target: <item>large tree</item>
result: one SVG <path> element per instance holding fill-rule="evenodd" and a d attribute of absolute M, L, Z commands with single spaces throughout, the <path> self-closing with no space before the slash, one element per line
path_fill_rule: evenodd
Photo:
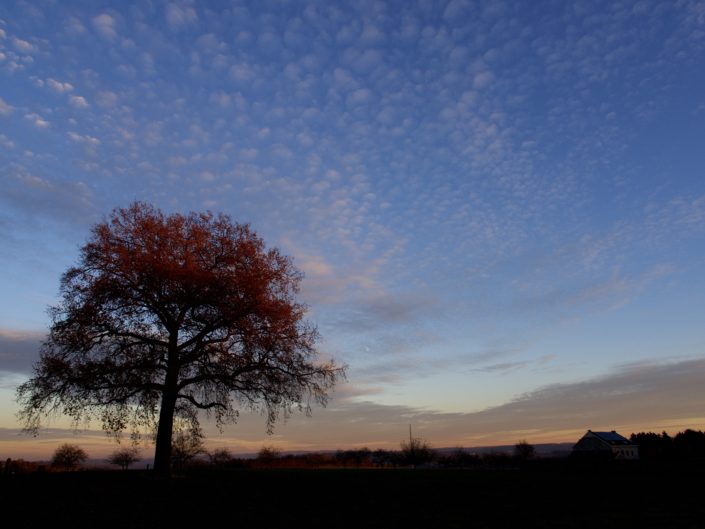
<path fill-rule="evenodd" d="M 107 431 L 116 433 L 147 424 L 156 429 L 155 470 L 161 473 L 169 472 L 175 419 L 197 429 L 199 413 L 214 417 L 219 426 L 236 420 L 241 406 L 265 411 L 269 430 L 278 417 L 296 408 L 308 411 L 313 401 L 325 405 L 328 392 L 343 371 L 333 361 L 321 362 L 315 347 L 318 337 L 316 329 L 304 320 L 305 307 L 294 299 L 302 276 L 289 259 L 274 248 L 268 249 L 248 225 L 234 224 L 228 216 L 199 213 L 166 215 L 150 205 L 136 202 L 126 209 L 115 209 L 107 220 L 94 226 L 88 242 L 81 249 L 79 263 L 61 276 L 61 302 L 50 310 L 52 325 L 31 379 L 19 387 L 20 417 L 26 429 L 36 434 L 45 416 L 62 412 L 77 421 L 98 417 Z"/>

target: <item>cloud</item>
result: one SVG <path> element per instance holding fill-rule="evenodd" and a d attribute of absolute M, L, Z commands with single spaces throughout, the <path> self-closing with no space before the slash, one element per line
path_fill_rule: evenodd
<path fill-rule="evenodd" d="M 494 76 L 491 72 L 486 71 L 478 73 L 474 76 L 473 82 L 473 86 L 478 89 L 486 88 L 488 86 L 494 81 Z"/>
<path fill-rule="evenodd" d="M 375 26 L 369 23 L 364 25 L 365 26 L 359 38 L 358 42 L 363 45 L 377 45 L 382 43 L 385 39 L 385 33 Z"/>
<path fill-rule="evenodd" d="M 481 3 L 459 0 L 412 6 L 384 14 L 373 1 L 360 10 L 351 4 L 277 10 L 233 6 L 217 14 L 199 3 L 170 1 L 148 9 L 114 8 L 79 14 L 89 31 L 57 43 L 39 27 L 23 41 L 41 53 L 33 68 L 10 34 L 2 41 L 2 71 L 23 67 L 42 77 L 47 88 L 65 94 L 70 108 L 35 106 L 20 111 L 24 85 L 34 90 L 27 71 L 6 76 L 8 103 L 0 99 L 0 115 L 13 111 L 25 127 L 49 128 L 37 142 L 11 127 L 4 133 L 36 182 L 1 176 L 17 203 L 1 197 L 2 206 L 51 211 L 51 221 L 78 218 L 67 193 L 97 192 L 104 207 L 116 198 L 97 180 L 78 185 L 84 170 L 100 168 L 162 207 L 193 207 L 216 197 L 221 207 L 262 227 L 267 237 L 289 236 L 309 251 L 302 294 L 343 351 L 352 351 L 363 340 L 379 354 L 387 347 L 409 367 L 423 356 L 415 332 L 446 325 L 459 335 L 453 344 L 443 331 L 432 350 L 440 356 L 453 355 L 458 342 L 481 334 L 480 343 L 494 345 L 495 334 L 512 336 L 499 346 L 525 342 L 526 335 L 550 333 L 558 318 L 582 319 L 624 304 L 668 282 L 665 275 L 645 276 L 665 260 L 686 261 L 686 252 L 670 252 L 677 242 L 703 233 L 705 207 L 700 180 L 669 163 L 653 164 L 629 158 L 643 122 L 633 113 L 636 104 L 663 106 L 680 76 L 677 61 L 660 64 L 654 58 L 668 37 L 694 61 L 703 53 L 686 47 L 680 19 L 688 9 L 665 6 L 641 14 L 637 25 L 617 7 L 589 13 L 562 7 L 535 19 L 533 10 L 518 10 L 513 17 L 489 15 Z M 471 365 L 496 376 L 522 367 L 523 355 Z M 116 42 L 98 60 L 84 41 L 90 34 Z M 61 46 L 74 47 L 74 60 L 63 69 L 39 69 L 59 60 Z M 86 147 L 101 142 L 101 159 L 79 160 Z M 57 19 L 75 27 L 74 35 L 84 31 L 82 23 L 64 16 Z M 667 181 L 675 199 L 655 190 Z M 191 65 L 198 74 L 186 82 L 181 76 Z M 56 148 L 75 143 L 62 158 Z M 617 177 L 628 183 L 624 188 L 612 184 Z M 52 211 L 51 197 L 64 204 Z M 198 30 L 208 18 L 208 34 Z M 141 67 L 152 61 L 155 73 Z M 75 110 L 90 106 L 100 113 Z M 189 32 L 177 38 L 169 30 Z"/>
<path fill-rule="evenodd" d="M 555 385 L 542 388 L 519 397 L 512 402 L 471 415 L 487 425 L 511 421 L 519 428 L 541 428 L 547 431 L 568 428 L 584 428 L 596 423 L 598 427 L 632 423 L 653 424 L 652 429 L 662 422 L 678 418 L 701 417 L 705 396 L 697 396 L 702 392 L 697 389 L 705 374 L 705 358 L 670 363 L 644 362 L 619 366 L 612 374 L 581 382 Z"/>
<path fill-rule="evenodd" d="M 112 16 L 106 13 L 104 13 L 93 17 L 92 22 L 93 26 L 98 33 L 107 40 L 113 40 L 117 37 L 116 24 L 116 19 Z"/>
<path fill-rule="evenodd" d="M 29 54 L 35 50 L 35 46 L 29 42 L 25 40 L 14 37 L 13 36 L 12 41 L 13 47 L 18 51 L 25 54 Z"/>
<path fill-rule="evenodd" d="M 95 212 L 93 202 L 94 198 L 93 193 L 87 185 L 80 181 L 60 181 L 39 177 L 20 169 L 16 169 L 13 174 L 6 174 L 1 177 L 0 183 L 3 188 L 3 192 L 0 196 L 0 202 L 4 203 L 5 210 L 13 210 L 17 213 L 22 213 L 31 219 L 46 217 L 62 224 L 68 222 L 84 226 L 88 220 L 93 220 Z"/>
<path fill-rule="evenodd" d="M 194 8 L 190 7 L 180 6 L 173 3 L 167 5 L 165 14 L 169 28 L 175 31 L 177 31 L 186 26 L 195 24 L 198 20 L 198 16 Z"/>
<path fill-rule="evenodd" d="M 453 21 L 463 17 L 472 8 L 470 0 L 451 0 L 444 9 L 443 14 L 444 19 Z"/>
<path fill-rule="evenodd" d="M 231 103 L 231 97 L 224 91 L 220 90 L 220 91 L 212 93 L 210 97 L 210 101 L 215 104 L 219 105 L 220 107 L 225 108 L 229 107 Z"/>
<path fill-rule="evenodd" d="M 230 74 L 233 79 L 237 81 L 243 82 L 252 80 L 255 76 L 255 72 L 252 67 L 248 64 L 243 62 L 231 66 L 230 70 Z"/>
<path fill-rule="evenodd" d="M 67 82 L 59 82 L 54 79 L 50 78 L 46 80 L 46 84 L 49 88 L 58 93 L 65 93 L 73 91 L 73 86 Z"/>
<path fill-rule="evenodd" d="M 5 100 L 0 97 L 0 115 L 3 116 L 7 116 L 11 114 L 13 110 L 13 109 L 10 105 L 5 102 Z"/>
<path fill-rule="evenodd" d="M 78 442 L 87 452 L 90 458 L 105 458 L 115 450 L 116 444 L 103 433 L 100 429 L 94 430 L 52 427 L 41 430 L 40 436 L 36 438 L 28 435 L 19 428 L 0 428 L 0 447 L 4 453 L 11 453 L 13 458 L 21 458 L 36 461 L 46 461 L 50 459 L 53 452 L 60 445 L 66 443 L 74 444 Z M 149 448 L 144 452 L 149 454 Z"/>
<path fill-rule="evenodd" d="M 101 143 L 97 138 L 87 135 L 81 135 L 70 130 L 67 134 L 71 141 L 78 143 L 95 146 Z"/>
<path fill-rule="evenodd" d="M 523 361 L 519 362 L 511 362 L 499 363 L 486 366 L 479 368 L 473 369 L 476 371 L 488 373 L 497 372 L 504 374 L 527 366 L 530 362 Z"/>
<path fill-rule="evenodd" d="M 85 98 L 81 96 L 71 96 L 69 99 L 69 103 L 74 107 L 79 109 L 86 108 L 89 106 Z"/>
<path fill-rule="evenodd" d="M 98 93 L 96 100 L 99 106 L 106 108 L 110 108 L 115 106 L 117 102 L 118 98 L 117 94 L 109 90 L 105 90 Z"/>
<path fill-rule="evenodd" d="M 23 374 L 30 374 L 33 363 L 38 360 L 40 346 L 45 337 L 45 333 L 38 331 L 16 331 L 0 328 L 0 371 Z"/>
<path fill-rule="evenodd" d="M 70 17 L 64 21 L 63 26 L 65 30 L 69 35 L 76 36 L 81 35 L 85 33 L 86 29 L 82 23 L 78 18 L 74 17 Z"/>
<path fill-rule="evenodd" d="M 397 335 L 389 335 L 373 342 L 372 336 L 365 334 L 365 343 L 371 343 L 373 347 L 363 346 L 367 355 L 357 354 L 357 363 L 350 368 L 351 380 L 355 380 L 360 395 L 369 395 L 366 390 L 372 393 L 389 393 L 382 387 L 392 385 L 403 386 L 405 380 L 412 378 L 417 380 L 432 376 L 450 373 L 467 373 L 469 377 L 475 372 L 505 375 L 521 369 L 544 365 L 554 359 L 549 355 L 540 358 L 511 362 L 496 362 L 500 359 L 513 357 L 521 353 L 521 349 L 490 349 L 477 353 L 447 353 L 440 355 L 429 354 L 429 349 L 435 348 L 440 340 L 438 335 L 411 327 L 402 338 Z M 363 360 L 370 360 L 364 365 Z"/>
<path fill-rule="evenodd" d="M 33 123 L 34 126 L 40 129 L 45 129 L 50 127 L 50 122 L 44 119 L 36 113 L 30 113 L 25 115 L 25 118 Z"/>
<path fill-rule="evenodd" d="M 371 100 L 373 96 L 372 92 L 368 89 L 358 89 L 349 94 L 347 101 L 348 106 L 355 106 L 367 103 Z"/>
<path fill-rule="evenodd" d="M 475 413 L 450 413 L 398 405 L 383 405 L 368 401 L 359 401 L 354 388 L 342 387 L 326 409 L 316 409 L 311 417 L 296 416 L 275 428 L 275 439 L 262 435 L 263 419 L 255 414 L 243 414 L 237 426 L 220 437 L 234 445 L 249 446 L 276 441 L 288 449 L 320 450 L 360 446 L 395 449 L 408 433 L 408 425 L 412 423 L 415 434 L 437 447 L 511 445 L 524 438 L 531 443 L 554 442 L 575 442 L 588 430 L 616 430 L 625 435 L 640 431 L 667 431 L 674 433 L 689 427 L 701 428 L 705 417 L 705 394 L 701 391 L 705 368 L 705 358 L 669 364 L 623 367 L 611 375 L 583 382 L 541 389 L 523 396 L 512 402 Z M 205 425 L 211 442 L 217 442 L 218 433 L 212 425 Z"/>
<path fill-rule="evenodd" d="M 5 135 L 4 134 L 0 134 L 0 145 L 8 149 L 14 149 L 16 146 L 15 142 L 13 141 Z"/>
<path fill-rule="evenodd" d="M 669 363 L 646 363 L 622 366 L 609 375 L 581 382 L 545 387 L 521 396 L 509 403 L 474 413 L 446 413 L 401 406 L 387 406 L 366 402 L 346 401 L 332 403 L 331 410 L 317 411 L 308 427 L 318 425 L 323 431 L 316 431 L 322 445 L 335 446 L 365 443 L 390 446 L 405 424 L 413 423 L 420 434 L 436 446 L 510 444 L 526 436 L 530 442 L 574 441 L 588 429 L 615 429 L 626 435 L 641 430 L 659 431 L 666 429 L 672 431 L 692 426 L 705 420 L 705 395 L 702 391 L 702 381 L 705 377 L 705 358 Z M 356 428 L 349 427 L 353 417 Z M 304 433 L 297 428 L 297 438 Z M 321 416 L 321 421 L 315 421 L 316 415 Z M 289 426 L 285 431 L 289 439 Z M 523 435 L 517 432 L 532 432 Z"/>
<path fill-rule="evenodd" d="M 434 297 L 408 293 L 395 294 L 383 293 L 378 293 L 370 295 L 351 304 L 350 310 L 346 311 L 336 325 L 340 330 L 357 333 L 369 332 L 374 329 L 384 328 L 388 329 L 392 326 L 416 325 L 421 321 L 428 322 L 433 316 L 440 317 L 438 303 Z"/>

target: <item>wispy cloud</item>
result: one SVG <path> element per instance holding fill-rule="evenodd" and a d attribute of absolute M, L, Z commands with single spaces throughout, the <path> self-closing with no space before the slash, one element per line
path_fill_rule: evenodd
<path fill-rule="evenodd" d="M 82 182 L 58 182 L 36 176 L 16 168 L 13 173 L 1 179 L 4 191 L 0 199 L 10 211 L 34 217 L 39 216 L 51 218 L 62 223 L 69 221 L 84 225 L 87 219 L 94 215 L 93 194 L 89 186 Z"/>
<path fill-rule="evenodd" d="M 1 98 L 0 99 L 0 115 L 3 116 L 8 116 L 12 113 L 13 109 L 6 101 Z"/>
<path fill-rule="evenodd" d="M 26 375 L 30 373 L 32 366 L 39 358 L 39 351 L 41 343 L 44 339 L 46 333 L 38 331 L 16 331 L 0 328 L 0 371 Z"/>

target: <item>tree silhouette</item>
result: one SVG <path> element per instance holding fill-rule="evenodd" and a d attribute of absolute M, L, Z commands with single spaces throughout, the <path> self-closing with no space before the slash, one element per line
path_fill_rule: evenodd
<path fill-rule="evenodd" d="M 58 447 L 53 454 L 51 461 L 51 465 L 57 467 L 61 467 L 66 470 L 73 469 L 88 458 L 87 453 L 77 445 L 65 443 Z"/>
<path fill-rule="evenodd" d="M 140 460 L 139 451 L 136 447 L 130 447 L 128 448 L 124 448 L 118 449 L 111 454 L 107 460 L 111 464 L 119 466 L 124 470 L 128 469 L 130 465 Z"/>
<path fill-rule="evenodd" d="M 191 427 L 187 429 L 179 429 L 174 436 L 172 443 L 172 459 L 173 465 L 177 471 L 181 471 L 192 461 L 198 456 L 206 452 L 203 440 L 203 435 L 200 429 Z"/>
<path fill-rule="evenodd" d="M 633 444 L 638 445 L 639 457 L 644 460 L 651 460 L 668 459 L 673 456 L 673 439 L 664 431 L 661 435 L 653 432 L 647 432 L 631 433 L 630 440 Z"/>
<path fill-rule="evenodd" d="M 675 435 L 673 439 L 673 447 L 676 454 L 679 458 L 688 459 L 701 458 L 705 457 L 705 432 L 689 429 L 686 430 Z"/>
<path fill-rule="evenodd" d="M 410 436 L 409 441 L 402 441 L 400 445 L 401 449 L 401 459 L 402 463 L 414 467 L 428 463 L 432 461 L 434 457 L 434 453 L 432 448 L 427 442 L 420 438 L 412 437 Z"/>
<path fill-rule="evenodd" d="M 523 440 L 515 444 L 513 454 L 515 459 L 522 461 L 527 461 L 534 458 L 536 454 L 535 447 L 531 444 L 524 440 Z"/>
<path fill-rule="evenodd" d="M 217 448 L 208 453 L 208 457 L 210 462 L 213 466 L 223 466 L 228 464 L 233 461 L 233 456 L 227 448 Z"/>
<path fill-rule="evenodd" d="M 281 457 L 281 451 L 277 448 L 273 446 L 263 446 L 258 452 L 257 456 L 257 460 L 258 464 L 266 466 L 270 466 Z"/>
<path fill-rule="evenodd" d="M 304 321 L 305 307 L 294 300 L 303 275 L 276 249 L 268 249 L 248 225 L 234 224 L 228 216 L 199 213 L 165 215 L 150 205 L 136 202 L 126 209 L 115 209 L 109 218 L 93 227 L 89 241 L 82 248 L 78 265 L 69 269 L 61 278 L 61 302 L 51 309 L 52 325 L 31 379 L 19 387 L 20 418 L 29 432 L 38 433 L 42 417 L 57 412 L 68 414 L 76 421 L 97 416 L 107 431 L 115 433 L 147 425 L 156 429 L 155 472 L 169 473 L 174 419 L 178 417 L 197 429 L 199 412 L 214 416 L 218 425 L 235 421 L 242 406 L 266 411 L 268 432 L 280 414 L 288 415 L 295 409 L 309 412 L 312 401 L 325 405 L 328 391 L 344 371 L 332 362 L 320 363 L 315 347 L 318 331 Z"/>

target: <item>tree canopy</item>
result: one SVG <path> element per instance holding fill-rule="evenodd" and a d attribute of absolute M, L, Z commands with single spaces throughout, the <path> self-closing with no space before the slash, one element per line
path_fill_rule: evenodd
<path fill-rule="evenodd" d="M 295 300 L 302 275 L 276 248 L 268 248 L 249 226 L 232 222 L 228 216 L 199 213 L 166 215 L 151 205 L 137 202 L 124 209 L 116 209 L 106 220 L 94 226 L 88 242 L 81 248 L 79 262 L 62 276 L 60 287 L 61 302 L 49 310 L 53 321 L 32 378 L 18 388 L 20 416 L 28 430 L 36 434 L 44 417 L 53 413 L 67 414 L 77 422 L 97 416 L 106 431 L 116 433 L 148 424 L 156 429 L 155 470 L 165 472 L 169 470 L 174 418 L 198 428 L 199 412 L 214 417 L 219 426 L 236 420 L 241 407 L 264 410 L 269 431 L 279 416 L 297 409 L 310 411 L 311 402 L 326 403 L 328 392 L 345 371 L 331 360 L 322 362 L 315 347 L 319 334 L 304 318 L 306 307 Z"/>
<path fill-rule="evenodd" d="M 74 468 L 85 461 L 88 457 L 87 453 L 77 445 L 65 443 L 58 447 L 53 454 L 51 461 L 52 466 L 64 468 L 66 470 Z"/>
<path fill-rule="evenodd" d="M 131 464 L 138 462 L 140 458 L 139 451 L 136 447 L 126 447 L 115 450 L 108 458 L 107 462 L 114 465 L 120 466 L 123 470 L 127 470 Z"/>

